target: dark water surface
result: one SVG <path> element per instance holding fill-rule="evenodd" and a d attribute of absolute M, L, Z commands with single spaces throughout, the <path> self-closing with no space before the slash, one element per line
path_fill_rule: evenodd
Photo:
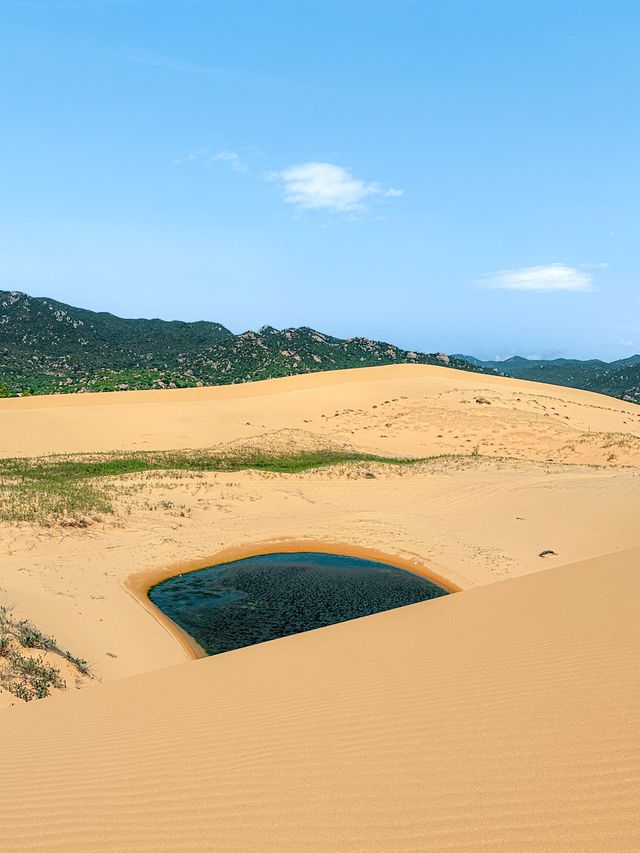
<path fill-rule="evenodd" d="M 358 558 L 318 553 L 287 553 L 256 556 L 192 572 L 163 581 L 149 591 L 149 598 L 166 615 L 181 627 L 211 655 L 445 595 L 447 591 L 427 579 L 391 565 Z"/>

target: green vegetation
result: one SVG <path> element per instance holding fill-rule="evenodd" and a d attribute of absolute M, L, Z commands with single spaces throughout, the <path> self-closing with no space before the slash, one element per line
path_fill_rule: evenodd
<path fill-rule="evenodd" d="M 470 356 L 458 356 L 486 370 L 517 378 L 582 389 L 617 397 L 632 402 L 640 403 L 640 355 L 633 356 L 610 363 L 595 359 L 585 361 L 570 359 L 536 360 L 516 356 L 502 361 L 481 361 Z"/>
<path fill-rule="evenodd" d="M 59 646 L 54 638 L 42 633 L 29 620 L 16 620 L 12 617 L 10 609 L 0 605 L 0 686 L 19 698 L 28 701 L 48 696 L 52 688 L 64 689 L 66 685 L 57 668 L 47 662 L 42 654 L 36 657 L 22 651 L 24 649 L 52 653 L 61 657 L 70 662 L 82 676 L 92 677 L 87 661 L 76 657 Z"/>
<path fill-rule="evenodd" d="M 108 488 L 108 478 L 153 471 L 180 472 L 230 472 L 251 469 L 268 472 L 290 474 L 350 462 L 381 462 L 397 465 L 412 465 L 426 460 L 418 459 L 390 458 L 347 450 L 333 449 L 278 453 L 255 449 L 242 449 L 235 451 L 180 451 L 103 454 L 88 456 L 55 456 L 31 459 L 18 458 L 0 459 L 0 520 L 18 522 L 22 521 L 46 525 L 61 523 L 70 526 L 87 526 L 95 517 L 114 512 Z"/>
<path fill-rule="evenodd" d="M 249 331 L 237 336 L 218 323 L 122 319 L 110 314 L 87 311 L 44 298 L 35 298 L 16 292 L 0 291 L 0 324 L 2 331 L 0 350 L 0 370 L 8 395 L 40 394 L 173 388 L 237 383 L 309 372 L 399 363 L 439 364 L 478 372 L 483 370 L 463 360 L 441 354 L 426 354 L 407 351 L 388 343 L 359 338 L 344 340 L 326 335 L 306 327 L 280 330 L 265 326 L 258 332 Z"/>
<path fill-rule="evenodd" d="M 593 391 L 640 403 L 640 354 L 612 363 L 563 359 L 537 361 L 516 357 L 501 361 L 481 361 L 470 356 L 412 352 L 384 342 L 363 338 L 339 339 L 305 327 L 279 330 L 269 326 L 237 335 L 218 323 L 123 319 L 110 314 L 87 311 L 45 298 L 34 298 L 19 292 L 0 291 L 0 377 L 0 397 L 19 395 L 175 388 L 238 383 L 311 372 L 402 363 L 430 364 L 483 373 L 496 373 Z"/>

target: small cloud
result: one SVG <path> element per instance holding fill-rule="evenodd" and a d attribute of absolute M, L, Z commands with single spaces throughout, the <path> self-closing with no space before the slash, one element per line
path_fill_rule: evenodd
<path fill-rule="evenodd" d="M 576 292 L 586 292 L 595 290 L 592 274 L 584 270 L 561 263 L 535 266 L 500 271 L 483 277 L 480 282 L 484 287 L 507 290 L 549 292 L 567 291 Z"/>
<path fill-rule="evenodd" d="M 618 341 L 618 345 L 627 348 L 633 348 L 635 345 L 633 341 L 633 340 L 623 338 Z"/>
<path fill-rule="evenodd" d="M 190 153 L 185 157 L 175 161 L 176 165 L 183 165 L 187 163 L 199 163 L 205 166 L 220 162 L 227 164 L 232 170 L 238 173 L 247 173 L 251 170 L 249 166 L 235 151 L 223 150 L 212 152 L 207 148 L 202 148 Z"/>
<path fill-rule="evenodd" d="M 365 209 L 369 201 L 375 198 L 398 197 L 404 194 L 402 190 L 394 188 L 386 188 L 377 182 L 368 182 L 354 177 L 348 169 L 335 164 L 320 162 L 310 162 L 292 166 L 278 172 L 272 173 L 267 177 L 280 183 L 285 201 L 303 209 L 324 210 L 337 213 L 352 213 Z"/>
<path fill-rule="evenodd" d="M 249 166 L 242 160 L 238 154 L 232 151 L 219 151 L 212 154 L 210 158 L 211 162 L 223 162 L 228 164 L 232 169 L 234 171 L 241 173 L 246 173 L 250 171 Z"/>

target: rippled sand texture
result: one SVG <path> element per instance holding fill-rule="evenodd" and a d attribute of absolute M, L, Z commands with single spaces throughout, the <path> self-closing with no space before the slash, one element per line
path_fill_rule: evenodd
<path fill-rule="evenodd" d="M 299 376 L 241 386 L 0 400 L 0 454 L 41 455 L 45 453 L 251 445 L 272 449 L 335 445 L 384 454 L 412 455 L 465 454 L 410 468 L 381 465 L 346 465 L 294 476 L 247 472 L 199 475 L 138 474 L 109 480 L 117 513 L 85 529 L 0 524 L 1 600 L 15 605 L 15 616 L 30 619 L 74 653 L 89 660 L 96 676 L 104 682 L 181 662 L 190 653 L 123 588 L 130 575 L 161 576 L 190 564 L 209 565 L 220 556 L 231 559 L 296 543 L 303 550 L 321 550 L 334 545 L 374 549 L 373 557 L 424 569 L 464 589 L 639 545 L 638 507 L 640 503 L 640 407 L 585 392 L 428 366 L 407 365 Z M 0 707 L 15 700 L 0 690 Z M 548 548 L 558 555 L 545 560 L 537 555 Z"/>
<path fill-rule="evenodd" d="M 640 849 L 640 699 L 636 666 L 640 656 L 640 407 L 584 392 L 418 365 L 321 374 L 225 388 L 0 400 L 0 455 L 250 445 L 268 448 L 347 446 L 380 454 L 457 455 L 410 468 L 355 464 L 301 474 L 128 475 L 110 481 L 116 513 L 84 529 L 0 524 L 1 599 L 90 663 L 97 678 L 81 689 L 26 705 L 1 693 L 0 743 L 2 749 L 0 850 L 81 850 L 360 851 L 634 851 Z M 146 579 L 215 561 L 293 547 L 303 550 L 340 549 L 429 571 L 463 589 L 455 595 L 186 664 L 190 651 L 131 594 Z"/>
<path fill-rule="evenodd" d="M 371 851 L 634 851 L 640 848 L 640 683 L 636 676 L 640 649 L 640 549 L 548 571 L 157 672 L 3 713 L 0 737 L 5 772 L 0 779 L 3 850 L 76 850 Z"/>
<path fill-rule="evenodd" d="M 640 406 L 580 390 L 422 365 L 399 365 L 311 374 L 247 384 L 206 388 L 55 396 L 0 400 L 3 427 L 0 437 L 1 456 L 110 450 L 150 450 L 207 447 L 223 442 L 263 441 L 264 434 L 286 428 L 304 430 L 317 445 L 329 440 L 384 454 L 418 456 L 472 451 L 476 446 L 483 455 L 506 456 L 529 460 L 612 465 L 640 464 Z"/>

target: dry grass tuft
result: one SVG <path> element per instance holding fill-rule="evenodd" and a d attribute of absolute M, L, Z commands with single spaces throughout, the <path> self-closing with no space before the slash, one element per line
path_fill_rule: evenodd
<path fill-rule="evenodd" d="M 0 605 L 0 686 L 24 701 L 43 698 L 49 695 L 52 689 L 64 690 L 66 686 L 58 668 L 47 662 L 44 653 L 52 653 L 61 657 L 73 665 L 80 674 L 86 677 L 92 677 L 87 661 L 76 657 L 59 646 L 54 638 L 42 633 L 30 621 L 14 619 L 9 608 Z M 40 655 L 31 654 L 35 650 L 41 651 Z"/>

